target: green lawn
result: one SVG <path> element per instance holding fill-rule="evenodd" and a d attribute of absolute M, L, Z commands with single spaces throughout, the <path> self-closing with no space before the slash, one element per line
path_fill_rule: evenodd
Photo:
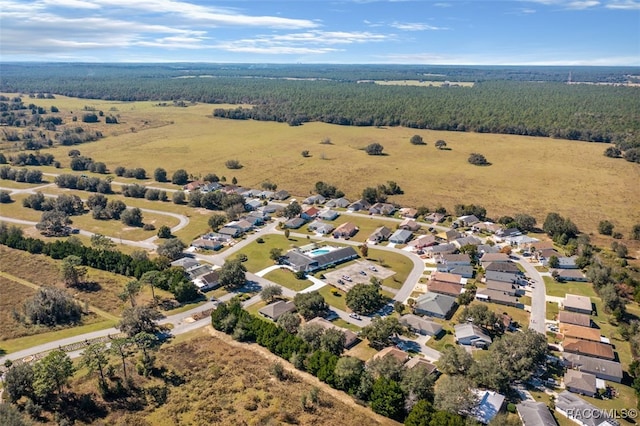
<path fill-rule="evenodd" d="M 561 283 L 556 281 L 552 278 L 547 276 L 543 277 L 546 288 L 546 294 L 552 296 L 563 297 L 567 294 L 573 294 L 591 297 L 596 297 L 596 296 L 591 283 L 577 282 L 569 282 Z"/>
<path fill-rule="evenodd" d="M 271 249 L 276 248 L 282 249 L 283 253 L 295 246 L 300 246 L 314 242 L 307 239 L 292 237 L 287 239 L 282 235 L 263 235 L 263 243 L 254 242 L 243 248 L 239 253 L 245 254 L 248 258 L 244 264 L 248 271 L 254 273 L 273 265 L 274 261 L 269 258 Z"/>
<path fill-rule="evenodd" d="M 245 310 L 253 315 L 261 317 L 258 311 L 262 308 L 268 304 L 266 302 L 261 300 L 261 301 L 252 305 L 247 308 Z"/>
<path fill-rule="evenodd" d="M 518 299 L 520 303 L 525 304 L 523 305 L 531 306 L 532 300 L 530 296 L 520 296 Z"/>
<path fill-rule="evenodd" d="M 410 258 L 400 253 L 390 252 L 370 248 L 368 252 L 367 260 L 375 262 L 386 268 L 388 268 L 396 272 L 395 275 L 383 280 L 383 285 L 396 289 L 400 289 L 413 268 L 413 263 Z"/>
<path fill-rule="evenodd" d="M 355 357 L 360 359 L 366 362 L 374 356 L 378 351 L 370 346 L 368 340 L 364 339 L 359 343 L 343 354 L 345 355 Z"/>
<path fill-rule="evenodd" d="M 332 321 L 333 324 L 340 327 L 356 332 L 360 331 L 362 327 L 359 327 L 356 325 L 346 321 L 341 318 L 339 318 Z"/>
<path fill-rule="evenodd" d="M 551 302 L 547 302 L 546 305 L 546 319 L 553 320 L 557 320 L 557 316 L 559 311 L 559 306 L 557 303 Z"/>
<path fill-rule="evenodd" d="M 549 272 L 549 269 L 547 267 L 543 266 L 535 266 L 535 269 L 539 272 Z"/>
<path fill-rule="evenodd" d="M 288 269 L 277 269 L 270 272 L 265 275 L 264 278 L 279 284 L 290 289 L 298 292 L 303 290 L 309 287 L 313 284 L 310 280 L 306 279 L 303 280 L 297 279 L 292 271 Z"/>
<path fill-rule="evenodd" d="M 455 345 L 455 340 L 454 335 L 452 330 L 444 329 L 448 332 L 438 339 L 433 338 L 429 339 L 426 345 L 429 347 L 441 352 L 444 350 L 445 346 L 450 345 Z"/>
<path fill-rule="evenodd" d="M 324 297 L 326 303 L 343 311 L 347 311 L 348 309 L 346 305 L 346 293 L 331 286 L 328 285 L 318 290 L 320 294 Z M 337 292 L 335 296 L 333 292 Z"/>

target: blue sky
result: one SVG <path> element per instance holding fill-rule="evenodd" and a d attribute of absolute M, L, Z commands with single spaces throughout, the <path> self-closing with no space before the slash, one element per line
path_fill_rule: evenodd
<path fill-rule="evenodd" d="M 477 65 L 627 65 L 640 66 L 640 0 L 513 0 L 495 1 L 473 0 L 292 0 L 287 1 L 249 0 L 208 1 L 195 0 L 2 0 L 0 7 L 0 55 L 1 61 L 169 62 L 322 63 L 371 63 Z"/>

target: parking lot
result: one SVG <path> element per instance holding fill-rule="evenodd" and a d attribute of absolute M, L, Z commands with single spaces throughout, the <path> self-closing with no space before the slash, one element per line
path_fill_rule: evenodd
<path fill-rule="evenodd" d="M 355 285 L 360 283 L 369 284 L 372 276 L 382 280 L 391 277 L 396 273 L 393 270 L 379 266 L 374 263 L 366 261 L 359 261 L 334 271 L 330 272 L 324 274 L 326 282 L 346 292 L 350 290 Z"/>

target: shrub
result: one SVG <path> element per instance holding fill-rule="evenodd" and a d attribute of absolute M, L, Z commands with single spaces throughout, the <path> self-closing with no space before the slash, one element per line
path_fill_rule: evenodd
<path fill-rule="evenodd" d="M 240 169 L 243 167 L 239 161 L 237 160 L 228 160 L 225 162 L 225 166 L 229 169 Z"/>
<path fill-rule="evenodd" d="M 149 223 L 143 225 L 143 230 L 148 231 L 152 231 L 156 229 L 154 225 Z"/>
<path fill-rule="evenodd" d="M 369 144 L 365 149 L 366 153 L 369 155 L 382 155 L 384 147 L 380 144 L 376 142 L 376 143 Z"/>
<path fill-rule="evenodd" d="M 477 153 L 473 153 L 469 155 L 468 161 L 469 163 L 475 165 L 490 165 L 490 164 L 484 156 L 484 155 Z"/>
<path fill-rule="evenodd" d="M 413 135 L 410 140 L 410 143 L 414 145 L 426 145 L 426 144 L 423 139 L 420 135 Z"/>

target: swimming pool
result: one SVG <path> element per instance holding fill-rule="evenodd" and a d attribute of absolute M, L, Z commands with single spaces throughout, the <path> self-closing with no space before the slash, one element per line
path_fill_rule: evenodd
<path fill-rule="evenodd" d="M 332 250 L 328 249 L 315 249 L 307 253 L 311 256 L 317 256 L 329 253 Z"/>

